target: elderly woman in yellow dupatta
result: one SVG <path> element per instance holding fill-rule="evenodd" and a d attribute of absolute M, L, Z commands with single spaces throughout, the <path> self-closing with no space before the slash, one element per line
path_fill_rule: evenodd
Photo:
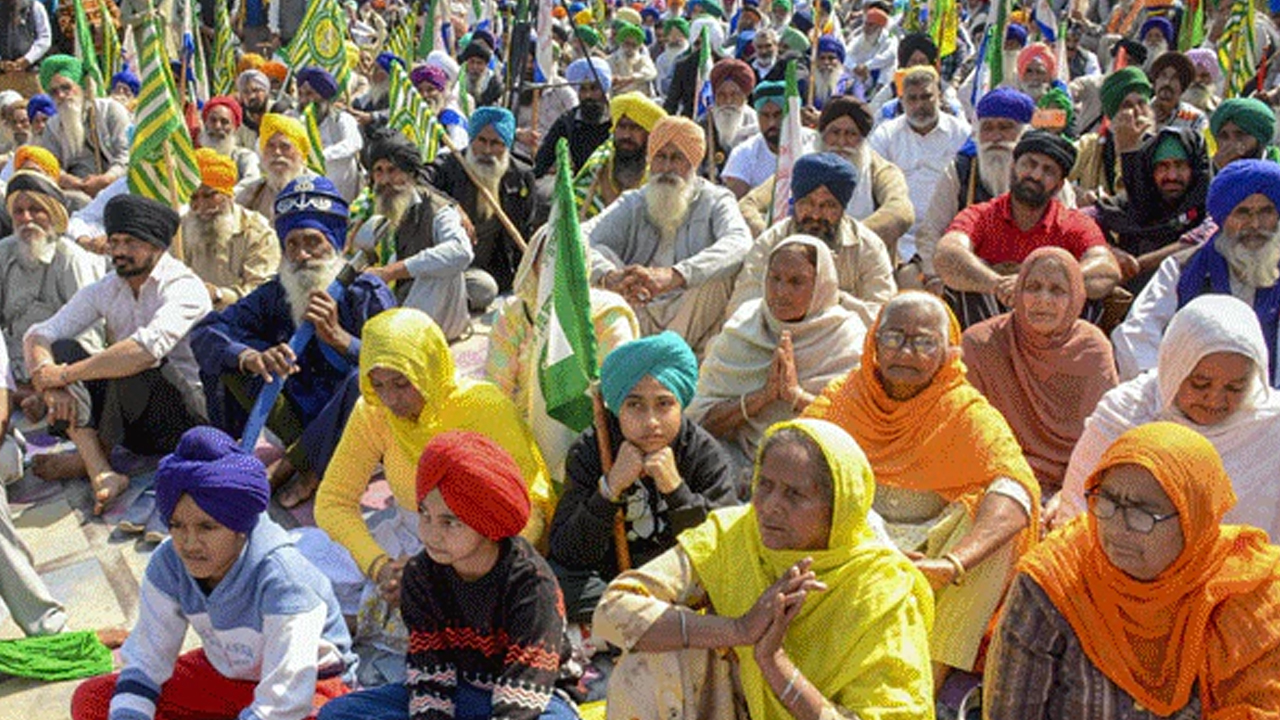
<path fill-rule="evenodd" d="M 927 635 L 934 616 L 927 582 L 903 555 L 875 539 L 866 519 L 875 489 L 868 460 L 848 434 L 826 421 L 795 419 L 768 429 L 758 459 L 752 505 L 714 511 L 705 523 L 680 535 L 678 545 L 641 568 L 623 573 L 612 581 L 594 615 L 595 634 L 626 651 L 609 680 L 609 718 L 750 717 L 756 720 L 850 716 L 873 720 L 933 718 Z M 736 674 L 721 649 L 734 649 Z"/>
<path fill-rule="evenodd" d="M 739 466 L 748 469 L 765 429 L 777 422 L 796 417 L 830 381 L 856 368 L 866 328 L 859 315 L 841 306 L 837 274 L 831 251 L 824 242 L 810 235 L 793 235 L 771 250 L 763 279 L 764 297 L 749 301 L 736 311 L 710 346 L 699 376 L 698 390 L 686 413 L 724 443 Z"/>
<path fill-rule="evenodd" d="M 411 516 L 416 529 L 416 467 L 427 441 L 445 430 L 472 430 L 488 436 L 508 451 L 519 466 L 529 488 L 533 511 L 523 535 L 536 544 L 541 538 L 555 505 L 544 465 L 537 448 L 510 399 L 491 383 L 459 379 L 446 340 L 436 323 L 424 312 L 403 308 L 386 311 L 367 321 L 363 332 L 359 366 L 361 399 L 357 400 L 316 497 L 315 515 L 318 526 L 349 551 L 359 568 L 389 596 L 398 591 L 399 572 L 414 550 L 392 553 L 381 547 L 367 526 L 360 510 L 360 499 L 378 465 L 383 467 L 397 506 Z"/>
<path fill-rule="evenodd" d="M 885 521 L 896 545 L 913 559 L 934 588 L 938 620 L 930 641 L 937 688 L 952 668 L 974 670 L 983 641 L 1013 573 L 1015 561 L 1039 538 L 1039 487 L 1006 421 L 965 378 L 965 368 L 960 359 L 958 323 L 942 300 L 925 292 L 905 292 L 886 303 L 865 342 L 860 370 L 833 382 L 807 410 L 805 415 L 829 420 L 848 431 L 867 454 L 877 482 L 874 508 Z"/>
<path fill-rule="evenodd" d="M 990 656 L 984 702 L 987 717 L 995 720 L 1033 718 L 1100 718 L 1121 720 L 1157 717 L 1231 719 L 1280 718 L 1280 549 L 1270 544 L 1265 533 L 1249 526 L 1221 525 L 1224 513 L 1236 503 L 1231 481 L 1212 443 L 1194 430 L 1166 421 L 1131 428 L 1112 444 L 1086 482 L 1090 511 L 1049 537 L 1024 559 L 998 626 Z"/>

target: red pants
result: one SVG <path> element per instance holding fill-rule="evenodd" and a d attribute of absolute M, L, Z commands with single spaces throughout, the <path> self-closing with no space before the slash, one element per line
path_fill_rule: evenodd
<path fill-rule="evenodd" d="M 163 686 L 157 702 L 155 720 L 234 720 L 242 710 L 252 704 L 257 682 L 227 679 L 209 663 L 203 650 L 196 650 L 180 656 L 175 665 L 173 675 Z M 107 720 L 119 672 L 86 680 L 76 689 L 71 704 L 72 720 Z M 340 678 L 330 678 L 317 683 L 310 720 L 328 700 L 347 694 L 349 690 Z"/>

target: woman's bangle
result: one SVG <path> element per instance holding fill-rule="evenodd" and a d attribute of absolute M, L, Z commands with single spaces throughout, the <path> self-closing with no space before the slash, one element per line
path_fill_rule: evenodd
<path fill-rule="evenodd" d="M 746 402 L 746 393 L 740 395 L 740 400 L 739 404 L 741 413 L 744 420 L 749 422 L 751 418 L 750 414 L 748 412 Z"/>
<path fill-rule="evenodd" d="M 686 612 L 683 608 L 677 610 L 680 622 L 680 629 L 683 648 L 688 649 L 690 646 L 689 636 L 688 636 Z"/>
<path fill-rule="evenodd" d="M 955 574 L 951 583 L 953 585 L 959 585 L 966 573 L 966 568 L 957 556 L 953 553 L 948 552 L 941 557 L 951 564 L 955 570 Z"/>
<path fill-rule="evenodd" d="M 800 670 L 798 666 L 796 666 L 787 683 L 780 695 L 779 698 L 784 704 L 788 703 L 787 698 L 795 685 L 800 674 Z"/>

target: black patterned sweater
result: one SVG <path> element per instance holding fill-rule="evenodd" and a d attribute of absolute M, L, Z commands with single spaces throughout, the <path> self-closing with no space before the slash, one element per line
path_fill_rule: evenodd
<path fill-rule="evenodd" d="M 492 692 L 493 719 L 535 719 L 545 711 L 556 687 L 573 688 L 577 679 L 566 634 L 565 607 L 557 580 L 544 559 L 521 537 L 501 541 L 500 555 L 494 567 L 484 576 L 472 582 L 463 581 L 451 567 L 437 564 L 422 551 L 407 564 L 403 576 L 401 612 L 409 632 L 406 685 L 410 696 L 410 720 L 454 717 L 454 694 L 460 679 L 471 686 Z"/>

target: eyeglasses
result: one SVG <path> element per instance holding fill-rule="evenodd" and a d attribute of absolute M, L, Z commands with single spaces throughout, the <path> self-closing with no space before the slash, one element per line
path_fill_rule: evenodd
<path fill-rule="evenodd" d="M 1091 511 L 1098 519 L 1109 519 L 1115 516 L 1118 511 L 1123 511 L 1124 520 L 1127 528 L 1132 531 L 1144 534 L 1150 534 L 1157 524 L 1178 516 L 1177 512 L 1162 515 L 1153 513 L 1136 506 L 1124 504 L 1098 490 L 1092 490 L 1085 494 Z"/>
<path fill-rule="evenodd" d="M 897 351 L 908 345 L 919 355 L 927 355 L 936 352 L 940 345 L 940 341 L 937 337 L 927 334 L 910 335 L 898 330 L 881 330 L 876 335 L 877 341 L 880 346 L 888 350 Z"/>

